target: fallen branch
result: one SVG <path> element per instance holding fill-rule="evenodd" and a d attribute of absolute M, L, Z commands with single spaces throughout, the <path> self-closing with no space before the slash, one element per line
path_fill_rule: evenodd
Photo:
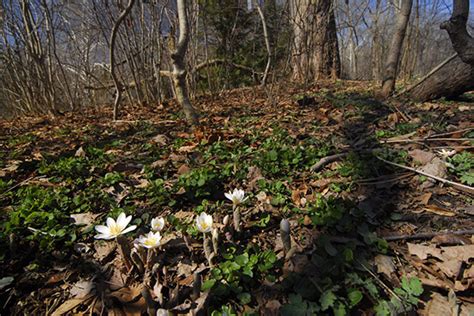
<path fill-rule="evenodd" d="M 457 56 L 457 52 L 449 57 L 433 69 L 426 75 L 414 84 L 401 91 L 393 96 L 393 98 L 396 98 L 410 91 L 422 83 L 430 77 L 437 71 L 452 60 Z"/>
<path fill-rule="evenodd" d="M 339 153 L 341 154 L 336 154 L 329 156 L 325 157 L 321 159 L 315 164 L 311 167 L 310 168 L 311 171 L 318 171 L 324 167 L 324 166 L 341 158 L 342 158 L 349 154 L 347 153 Z"/>
<path fill-rule="evenodd" d="M 427 233 L 410 234 L 398 235 L 381 236 L 381 238 L 385 239 L 387 241 L 410 240 L 423 239 L 430 239 L 437 236 L 450 234 L 451 235 L 470 235 L 474 234 L 474 228 L 469 230 L 447 231 L 442 231 Z"/>
<path fill-rule="evenodd" d="M 446 136 L 454 134 L 461 133 L 463 134 L 472 130 L 474 130 L 474 128 L 467 128 L 465 129 L 457 130 L 449 132 L 442 133 L 430 135 L 430 136 L 425 137 L 425 139 L 431 138 L 435 138 L 439 137 Z"/>
<path fill-rule="evenodd" d="M 253 69 L 253 68 L 243 65 L 234 63 L 228 60 L 224 59 L 223 59 L 218 58 L 203 62 L 195 66 L 191 71 L 191 73 L 195 73 L 207 67 L 215 66 L 221 64 L 226 64 L 234 68 L 244 70 L 253 74 L 253 73 L 261 75 L 263 74 L 262 72 L 258 72 Z"/>
<path fill-rule="evenodd" d="M 383 144 L 394 143 L 419 143 L 431 141 L 431 142 L 436 141 L 474 141 L 474 139 L 472 138 L 418 138 L 416 139 L 390 139 L 382 140 L 379 142 Z"/>
<path fill-rule="evenodd" d="M 448 184 L 471 194 L 474 194 L 474 188 L 469 186 L 442 178 L 411 167 L 409 167 L 389 161 L 386 160 L 378 156 L 374 156 L 378 159 L 388 164 L 401 168 L 412 171 L 416 173 L 420 174 L 438 181 L 444 184 Z"/>

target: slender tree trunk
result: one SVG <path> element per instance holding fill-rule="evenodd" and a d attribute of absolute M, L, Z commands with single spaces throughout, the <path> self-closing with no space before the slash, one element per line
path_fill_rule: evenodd
<path fill-rule="evenodd" d="M 177 101 L 182 107 L 188 122 L 193 126 L 198 125 L 199 121 L 199 116 L 197 112 L 190 102 L 186 84 L 186 79 L 185 56 L 189 40 L 189 27 L 186 13 L 187 7 L 187 0 L 177 0 L 177 6 L 179 26 L 179 36 L 177 45 L 171 55 L 172 65 L 172 71 L 171 75 L 173 80 Z"/>
<path fill-rule="evenodd" d="M 381 80 L 381 70 L 380 58 L 381 54 L 380 35 L 380 28 L 379 24 L 380 10 L 381 0 L 376 0 L 375 12 L 372 17 L 373 21 L 373 29 L 372 40 L 371 55 L 372 75 L 372 79 L 378 82 Z"/>
<path fill-rule="evenodd" d="M 403 43 L 411 11 L 412 5 L 412 0 L 401 0 L 401 5 L 396 24 L 390 51 L 387 59 L 384 71 L 384 75 L 381 92 L 381 96 L 385 98 L 389 96 L 393 92 L 395 88 L 395 84 L 400 56 Z"/>
<path fill-rule="evenodd" d="M 266 21 L 265 16 L 261 8 L 259 3 L 255 0 L 254 1 L 254 3 L 256 7 L 261 20 L 263 31 L 265 44 L 268 56 L 267 58 L 267 62 L 266 66 L 261 83 L 262 87 L 266 85 L 267 79 L 271 64 L 272 56 L 271 48 L 270 44 L 270 40 Z"/>
<path fill-rule="evenodd" d="M 112 29 L 110 40 L 110 46 L 109 50 L 110 60 L 110 71 L 114 84 L 116 92 L 114 104 L 113 109 L 113 121 L 117 120 L 118 116 L 118 112 L 122 94 L 122 85 L 119 80 L 116 72 L 115 63 L 115 44 L 118 31 L 121 24 L 126 17 L 130 12 L 136 0 L 129 0 L 126 8 L 122 12 L 115 23 Z"/>

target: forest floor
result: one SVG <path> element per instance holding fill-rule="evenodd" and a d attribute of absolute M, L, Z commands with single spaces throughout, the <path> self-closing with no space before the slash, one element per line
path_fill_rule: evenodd
<path fill-rule="evenodd" d="M 395 101 L 384 104 L 372 99 L 373 90 L 367 83 L 338 81 L 303 89 L 289 84 L 266 92 L 258 88 L 243 88 L 194 100 L 202 113 L 201 127 L 191 133 L 173 102 L 165 107 L 125 107 L 122 121 L 111 122 L 110 109 L 90 110 L 55 118 L 39 117 L 0 122 L 0 266 L 0 314 L 49 315 L 75 314 L 86 315 L 140 315 L 160 308 L 176 314 L 346 315 L 381 315 L 417 313 L 428 315 L 467 315 L 474 310 L 474 211 L 473 200 L 474 96 L 467 94 L 463 100 L 422 103 Z M 116 218 L 122 212 L 132 216 L 137 229 L 125 235 L 129 242 L 149 231 L 151 218 L 162 216 L 166 221 L 160 248 L 146 253 L 121 240 L 95 240 L 94 226 L 104 224 L 107 217 Z M 202 234 L 196 230 L 195 219 L 201 211 L 212 215 L 220 240 L 210 264 L 206 259 Z M 234 230 L 232 221 L 223 225 L 224 216 L 233 214 L 232 205 L 223 194 L 235 188 L 242 188 L 248 198 L 240 207 L 240 233 Z M 279 228 L 282 218 L 290 222 L 291 250 L 285 252 Z M 441 178 L 441 182 L 413 171 L 416 170 Z"/>

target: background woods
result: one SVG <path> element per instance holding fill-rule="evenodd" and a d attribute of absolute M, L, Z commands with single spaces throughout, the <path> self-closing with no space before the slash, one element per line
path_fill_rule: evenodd
<path fill-rule="evenodd" d="M 121 101 L 142 105 L 152 106 L 180 93 L 181 84 L 192 95 L 217 92 L 225 89 L 256 84 L 263 81 L 273 83 L 288 76 L 296 81 L 311 83 L 323 78 L 385 81 L 384 95 L 390 94 L 396 78 L 405 83 L 424 75 L 454 53 L 448 33 L 439 29 L 440 24 L 449 18 L 452 6 L 441 0 L 391 1 L 362 1 L 358 0 L 316 1 L 293 0 L 287 1 L 186 1 L 187 38 L 181 65 L 186 72 L 178 86 L 171 75 L 180 33 L 176 3 L 172 1 L 109 1 L 14 0 L 2 1 L 0 27 L 0 102 L 2 116 L 39 112 L 55 114 L 91 105 L 100 107 Z M 129 3 L 131 10 L 121 17 Z"/>
<path fill-rule="evenodd" d="M 297 315 L 471 315 L 474 308 L 474 121 L 474 43 L 470 0 L 8 0 L 1 0 L 0 9 L 0 314 L 10 315 Z"/>

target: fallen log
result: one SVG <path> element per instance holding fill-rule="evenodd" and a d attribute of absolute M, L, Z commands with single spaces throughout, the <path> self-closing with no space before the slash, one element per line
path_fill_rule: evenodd
<path fill-rule="evenodd" d="M 474 67 L 465 63 L 458 57 L 453 58 L 439 68 L 421 82 L 416 84 L 416 86 L 408 90 L 407 94 L 411 99 L 422 102 L 443 97 L 452 98 L 456 97 L 468 91 L 474 90 Z"/>

